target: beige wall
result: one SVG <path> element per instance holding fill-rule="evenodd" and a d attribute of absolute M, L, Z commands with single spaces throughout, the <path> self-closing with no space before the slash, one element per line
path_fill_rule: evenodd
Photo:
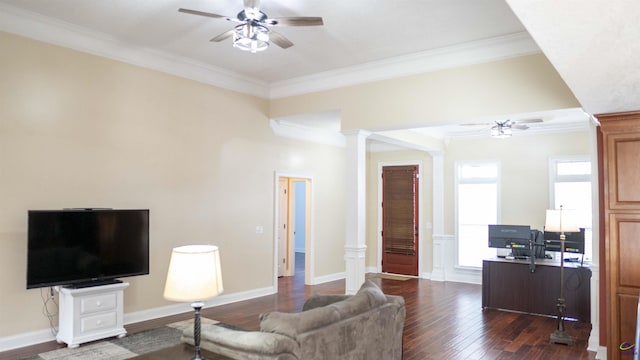
<path fill-rule="evenodd" d="M 533 228 L 542 229 L 545 219 L 545 210 L 549 208 L 549 157 L 589 155 L 593 152 L 589 131 L 578 132 L 552 134 L 515 136 L 505 139 L 479 139 L 451 140 L 445 151 L 444 158 L 445 214 L 445 233 L 454 235 L 454 171 L 456 162 L 464 160 L 499 160 L 501 165 L 500 192 L 501 223 L 529 225 Z"/>
<path fill-rule="evenodd" d="M 552 66 L 544 56 L 539 54 L 409 76 L 390 80 L 380 81 L 314 93 L 273 100 L 270 104 L 270 116 L 275 118 L 310 112 L 330 111 L 340 109 L 343 129 L 370 129 L 374 130 L 412 127 L 473 119 L 486 116 L 493 116 L 580 107 L 578 102 Z"/>
<path fill-rule="evenodd" d="M 272 286 L 273 270 L 274 172 L 298 174 L 312 177 L 316 276 L 339 274 L 344 271 L 345 149 L 274 137 L 269 128 L 268 118 L 315 111 L 340 110 L 344 128 L 398 128 L 411 124 L 428 124 L 500 114 L 569 108 L 580 106 L 542 54 L 269 101 L 134 66 L 6 34 L 0 33 L 0 198 L 0 244 L 0 284 L 4 290 L 0 306 L 0 337 L 48 328 L 48 322 L 40 313 L 42 304 L 38 290 L 25 290 L 26 218 L 27 209 L 55 209 L 65 207 L 149 208 L 151 212 L 151 275 L 127 279 L 132 285 L 125 291 L 125 313 L 168 305 L 161 295 L 170 250 L 173 246 L 191 243 L 211 243 L 220 245 L 226 293 L 231 293 Z M 374 245 L 368 228 L 367 266 L 371 264 Z M 453 232 L 449 216 L 445 217 L 447 232 Z M 444 203 L 452 207 L 451 187 Z M 255 234 L 255 225 L 264 226 L 264 234 Z M 450 144 L 451 159 L 455 159 L 455 144 Z M 395 159 L 398 154 L 382 155 L 381 159 Z M 445 184 L 452 187 L 450 178 L 445 177 Z M 431 187 L 425 184 L 425 196 Z M 431 245 L 425 241 L 424 252 Z"/>
<path fill-rule="evenodd" d="M 403 164 L 421 164 L 421 177 L 422 187 L 421 202 L 418 206 L 423 223 L 422 230 L 423 241 L 419 250 L 422 255 L 422 271 L 431 272 L 433 260 L 432 249 L 433 245 L 431 229 L 426 227 L 426 223 L 433 223 L 433 196 L 432 191 L 433 187 L 432 156 L 422 151 L 404 150 L 402 151 L 372 152 L 367 153 L 367 176 L 366 237 L 367 252 L 366 267 L 376 267 L 379 263 L 378 254 L 379 226 L 380 207 L 379 188 L 381 181 L 379 170 L 380 166 Z"/>
<path fill-rule="evenodd" d="M 125 292 L 125 314 L 172 304 L 161 298 L 171 247 L 193 243 L 212 243 L 220 246 L 225 292 L 231 293 L 273 286 L 274 248 L 273 244 L 274 172 L 304 174 L 313 178 L 315 224 L 313 236 L 317 245 L 315 276 L 343 273 L 344 217 L 344 149 L 274 137 L 268 125 L 266 100 L 212 87 L 201 83 L 34 41 L 0 32 L 0 200 L 0 285 L 2 289 L 0 308 L 0 337 L 47 329 L 49 321 L 41 314 L 42 303 L 39 290 L 25 290 L 27 210 L 80 207 L 150 208 L 151 255 L 150 275 L 125 279 L 132 284 Z M 264 234 L 255 234 L 256 225 L 264 226 Z"/>
<path fill-rule="evenodd" d="M 508 139 L 453 139 L 447 142 L 444 153 L 444 234 L 454 235 L 455 218 L 454 173 L 456 161 L 491 160 L 499 161 L 501 165 L 501 223 L 530 225 L 532 228 L 543 229 L 545 212 L 549 205 L 549 158 L 554 157 L 584 155 L 592 154 L 589 131 L 569 133 L 515 136 Z M 422 162 L 423 169 L 422 174 L 423 190 L 420 210 L 423 217 L 422 271 L 429 274 L 433 268 L 433 247 L 432 231 L 425 226 L 434 222 L 433 218 L 432 159 L 428 153 L 417 151 L 370 152 L 367 157 L 367 267 L 375 267 L 380 262 L 377 256 L 380 202 L 378 196 L 379 177 L 378 168 L 380 163 Z"/>

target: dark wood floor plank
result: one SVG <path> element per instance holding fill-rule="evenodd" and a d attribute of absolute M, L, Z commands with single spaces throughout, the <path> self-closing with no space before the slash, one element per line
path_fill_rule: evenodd
<path fill-rule="evenodd" d="M 493 310 L 481 310 L 481 286 L 477 285 L 414 279 L 403 281 L 378 278 L 369 273 L 368 278 L 380 285 L 385 293 L 404 296 L 407 314 L 403 338 L 404 360 L 451 359 L 455 360 L 514 359 L 595 359 L 595 354 L 586 351 L 591 324 L 576 322 L 566 322 L 566 330 L 576 341 L 572 346 L 549 344 L 549 336 L 555 329 L 557 321 L 553 318 Z M 257 330 L 259 326 L 259 314 L 270 311 L 299 312 L 306 298 L 316 293 L 344 294 L 344 281 L 338 281 L 312 286 L 304 286 L 304 275 L 297 271 L 298 276 L 279 279 L 279 290 L 277 294 L 202 310 L 203 316 L 250 330 Z M 127 332 L 133 333 L 161 326 L 171 322 L 192 318 L 192 311 L 183 314 L 127 325 Z M 0 360 L 10 359 L 15 360 L 60 347 L 54 342 L 0 353 Z"/>

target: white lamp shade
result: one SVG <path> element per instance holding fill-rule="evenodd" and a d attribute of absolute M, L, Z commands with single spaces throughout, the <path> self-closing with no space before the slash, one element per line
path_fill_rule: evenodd
<path fill-rule="evenodd" d="M 218 247 L 210 245 L 188 245 L 174 248 L 171 255 L 164 292 L 164 298 L 168 300 L 183 302 L 189 302 L 202 301 L 220 294 L 223 290 L 219 253 Z"/>
<path fill-rule="evenodd" d="M 558 232 L 579 232 L 580 230 L 578 218 L 578 212 L 574 210 L 560 209 L 548 209 L 546 212 L 545 231 Z"/>

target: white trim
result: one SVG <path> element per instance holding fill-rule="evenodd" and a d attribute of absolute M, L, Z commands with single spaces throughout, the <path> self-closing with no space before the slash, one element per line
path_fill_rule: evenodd
<path fill-rule="evenodd" d="M 452 249 L 454 248 L 455 236 L 442 234 L 433 232 L 432 236 L 433 242 L 433 267 L 432 272 L 430 275 L 430 279 L 434 281 L 449 281 L 449 275 L 453 270 L 454 253 Z"/>
<path fill-rule="evenodd" d="M 127 44 L 111 36 L 90 29 L 32 12 L 26 11 L 7 4 L 0 4 L 0 30 L 52 44 L 167 73 L 231 90 L 264 98 L 279 98 L 359 84 L 468 65 L 484 63 L 510 58 L 540 53 L 542 52 L 527 32 L 523 32 L 446 47 L 333 70 L 269 84 L 231 71 L 149 48 L 141 48 L 131 44 Z"/>
<path fill-rule="evenodd" d="M 549 209 L 555 208 L 555 182 L 592 182 L 593 174 L 596 169 L 591 155 L 570 155 L 568 156 L 553 156 L 549 157 L 548 165 L 549 167 Z M 578 175 L 570 176 L 566 175 L 560 178 L 557 174 L 557 164 L 565 162 L 571 162 L 573 161 L 579 161 L 590 162 L 591 166 L 591 174 L 587 175 Z M 592 208 L 594 203 L 592 199 Z"/>
<path fill-rule="evenodd" d="M 111 36 L 93 30 L 39 14 L 22 10 L 6 4 L 0 4 L 0 30 L 56 45 L 99 56 L 151 69 L 227 89 L 265 98 L 268 97 L 268 84 L 228 70 L 163 52 L 148 48 L 142 48 L 125 43 Z"/>
<path fill-rule="evenodd" d="M 447 281 L 450 281 L 464 283 L 475 284 L 482 285 L 482 268 L 471 268 L 455 267 L 451 273 L 447 274 Z"/>
<path fill-rule="evenodd" d="M 270 98 L 279 98 L 332 89 L 400 77 L 469 65 L 484 63 L 510 58 L 540 53 L 542 52 L 527 32 L 522 32 L 514 34 L 466 43 L 368 63 L 355 65 L 271 84 L 270 93 Z"/>
<path fill-rule="evenodd" d="M 34 345 L 55 340 L 55 336 L 52 334 L 51 329 L 44 329 L 35 331 L 8 336 L 0 338 L 0 352 Z M 188 304 L 179 303 L 126 314 L 124 316 L 124 324 L 130 324 L 164 317 L 193 311 Z M 205 302 L 204 308 L 214 307 L 240 301 L 248 300 L 277 293 L 277 286 L 275 287 L 267 287 L 229 294 L 223 294 Z"/>
<path fill-rule="evenodd" d="M 346 147 L 346 138 L 341 132 L 309 127 L 283 122 L 272 119 L 270 121 L 270 127 L 274 134 L 278 136 L 299 140 L 306 141 L 340 147 Z"/>
<path fill-rule="evenodd" d="M 381 206 L 382 202 L 383 188 L 381 178 L 382 180 L 382 171 L 384 166 L 401 166 L 414 165 L 418 167 L 418 219 L 418 274 L 421 274 L 423 269 L 423 256 L 424 232 L 425 230 L 423 218 L 423 168 L 421 160 L 404 160 L 400 161 L 396 161 L 378 162 L 378 169 L 377 179 L 378 187 L 378 201 L 376 206 L 378 210 L 377 233 L 377 261 L 376 265 L 378 274 L 382 272 L 382 223 L 383 223 Z"/>
<path fill-rule="evenodd" d="M 342 273 L 337 273 L 320 276 L 314 278 L 312 283 L 308 284 L 311 285 L 316 285 L 333 281 L 345 279 L 346 277 L 346 272 L 340 272 Z"/>
<path fill-rule="evenodd" d="M 309 193 L 311 204 L 309 218 L 309 233 L 305 240 L 305 245 L 306 249 L 305 254 L 305 285 L 312 285 L 317 283 L 315 277 L 315 263 L 314 259 L 315 251 L 315 210 L 314 212 L 315 202 L 314 179 L 311 175 L 295 173 L 286 173 L 276 171 L 274 174 L 274 222 L 273 233 L 274 255 L 274 262 L 273 285 L 277 290 L 278 278 L 277 268 L 278 264 L 278 238 L 279 216 L 279 178 L 290 178 L 301 179 L 309 181 Z"/>
<path fill-rule="evenodd" d="M 458 188 L 461 183 L 459 173 L 459 169 L 461 165 L 470 164 L 495 164 L 497 168 L 497 172 L 495 180 L 497 198 L 496 201 L 496 222 L 497 224 L 501 223 L 501 186 L 502 162 L 499 160 L 457 160 L 454 164 L 454 235 L 455 239 L 454 243 L 453 262 L 453 266 L 459 266 L 459 245 L 458 230 L 459 226 L 458 207 Z M 463 181 L 462 183 L 469 184 L 494 183 L 494 178 L 488 179 L 476 179 Z M 460 281 L 464 283 L 469 281 Z"/>

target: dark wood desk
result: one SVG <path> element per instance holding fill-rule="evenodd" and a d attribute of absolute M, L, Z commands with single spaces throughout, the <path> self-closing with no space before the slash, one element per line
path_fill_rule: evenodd
<path fill-rule="evenodd" d="M 482 300 L 482 307 L 515 311 L 542 315 L 557 316 L 557 310 L 556 306 L 560 290 L 560 264 L 551 260 L 536 260 L 535 271 L 531 273 L 529 261 L 525 260 L 509 260 L 496 258 L 483 261 Z M 565 263 L 564 276 L 564 294 L 566 306 L 565 317 L 585 322 L 590 322 L 590 279 L 592 275 L 591 269 L 587 267 L 582 267 L 577 263 Z"/>
<path fill-rule="evenodd" d="M 174 346 L 131 358 L 131 360 L 192 360 L 194 353 L 194 347 L 190 345 L 182 343 Z M 201 350 L 201 356 L 207 360 L 231 360 L 231 359 L 205 350 Z"/>

